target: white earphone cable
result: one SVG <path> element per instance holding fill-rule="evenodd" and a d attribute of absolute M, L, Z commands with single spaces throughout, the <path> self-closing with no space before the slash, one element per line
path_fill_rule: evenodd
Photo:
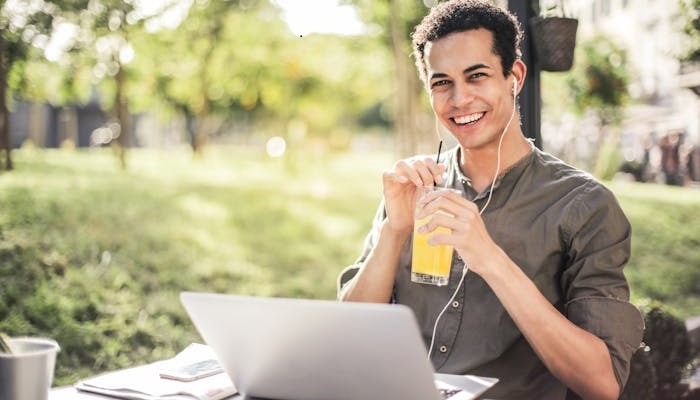
<path fill-rule="evenodd" d="M 480 209 L 479 214 L 482 215 L 484 211 L 489 204 L 491 200 L 496 181 L 500 172 L 501 154 L 501 148 L 504 136 L 510 125 L 515 114 L 516 106 L 516 95 L 517 81 L 515 79 L 513 89 L 513 108 L 509 119 L 500 136 L 498 145 L 497 156 L 497 166 L 489 191 L 487 200 L 482 208 Z M 466 263 L 465 263 L 459 283 L 449 300 L 438 315 L 434 324 L 431 336 L 431 340 L 428 352 L 428 359 L 430 360 L 432 355 L 437 327 L 440 319 L 447 309 L 453 302 L 462 285 L 469 268 Z"/>

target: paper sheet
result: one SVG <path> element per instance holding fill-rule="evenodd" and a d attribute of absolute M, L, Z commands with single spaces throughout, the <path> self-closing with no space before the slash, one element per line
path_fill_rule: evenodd
<path fill-rule="evenodd" d="M 181 399 L 218 400 L 223 399 L 238 392 L 226 373 L 221 373 L 190 382 L 184 382 L 160 377 L 159 373 L 165 369 L 170 368 L 183 364 L 187 364 L 212 358 L 216 358 L 212 350 L 206 345 L 192 343 L 180 353 L 171 359 L 160 361 L 145 365 L 107 373 L 78 382 L 75 386 L 78 390 L 88 391 L 125 399 L 144 400 L 177 400 Z"/>

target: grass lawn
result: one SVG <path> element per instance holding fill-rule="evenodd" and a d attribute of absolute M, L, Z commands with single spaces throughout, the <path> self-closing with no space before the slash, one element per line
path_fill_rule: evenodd
<path fill-rule="evenodd" d="M 44 150 L 24 149 L 13 152 L 16 170 L 0 174 L 0 329 L 14 335 L 48 335 L 61 343 L 55 382 L 59 386 L 102 371 L 172 356 L 190 342 L 200 340 L 179 303 L 178 294 L 182 289 L 289 297 L 334 299 L 336 274 L 357 256 L 379 200 L 382 170 L 393 162 L 391 153 L 293 153 L 282 159 L 270 159 L 263 152 L 224 147 L 208 149 L 204 157 L 193 159 L 188 151 L 133 150 L 128 155 L 129 170 L 121 171 L 111 150 Z M 635 303 L 641 305 L 660 300 L 681 318 L 700 313 L 700 191 L 653 185 L 611 183 L 633 224 L 633 255 L 627 270 Z"/>
<path fill-rule="evenodd" d="M 632 255 L 626 271 L 632 290 L 632 299 L 636 304 L 643 306 L 655 301 L 663 303 L 675 315 L 682 318 L 700 314 L 700 189 L 675 187 L 661 185 L 618 182 L 608 184 L 618 197 L 622 206 L 631 222 L 633 230 Z"/>

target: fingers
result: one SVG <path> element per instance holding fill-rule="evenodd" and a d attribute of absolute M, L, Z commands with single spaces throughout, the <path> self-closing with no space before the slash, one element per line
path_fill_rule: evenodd
<path fill-rule="evenodd" d="M 383 173 L 383 181 L 387 183 L 393 182 L 402 184 L 410 182 L 409 181 L 409 179 L 404 175 L 397 174 L 395 170 L 385 170 Z"/>
<path fill-rule="evenodd" d="M 443 180 L 441 175 L 446 171 L 446 166 L 442 164 L 437 164 L 432 158 L 426 157 L 424 158 L 414 158 L 405 160 L 401 160 L 396 163 L 391 171 L 386 171 L 384 176 L 387 180 L 399 183 L 408 183 L 409 181 L 416 186 L 431 186 L 435 184 L 441 184 Z"/>
<path fill-rule="evenodd" d="M 453 218 L 460 214 L 465 214 L 461 210 L 465 208 L 471 208 L 476 209 L 475 205 L 471 202 L 463 198 L 460 191 L 450 189 L 438 190 L 429 192 L 419 199 L 417 204 L 419 209 L 421 210 L 421 215 L 425 216 L 430 215 L 438 211 L 446 213 Z"/>
<path fill-rule="evenodd" d="M 457 220 L 453 217 L 440 213 L 436 213 L 425 225 L 419 228 L 419 232 L 429 235 L 427 239 L 429 245 L 446 245 L 453 246 L 456 250 L 474 247 L 472 246 L 465 247 L 469 242 L 473 245 L 480 241 L 480 235 L 475 233 L 480 230 L 474 228 L 479 225 L 474 221 L 466 222 Z M 475 220 L 479 217 L 471 217 Z M 480 245 L 475 246 L 480 247 Z"/>
<path fill-rule="evenodd" d="M 420 200 L 422 207 L 418 207 L 421 213 L 415 217 L 420 219 L 430 216 L 427 222 L 419 228 L 419 233 L 428 233 L 433 232 L 439 227 L 447 228 L 452 233 L 446 234 L 433 234 L 429 240 L 430 244 L 446 244 L 457 245 L 457 242 L 464 240 L 466 236 L 471 236 L 475 231 L 479 231 L 483 224 L 480 217 L 478 208 L 474 203 L 464 199 L 458 191 L 454 190 L 442 190 L 427 194 L 424 198 Z"/>
<path fill-rule="evenodd" d="M 470 265 L 471 269 L 480 275 L 483 271 L 475 266 L 483 262 L 485 254 L 493 254 L 498 247 L 490 236 L 481 217 L 479 208 L 476 204 L 462 197 L 459 191 L 453 190 L 436 190 L 428 193 L 418 202 L 417 213 L 416 217 L 424 223 L 415 227 L 419 233 L 428 235 L 427 240 L 429 245 L 435 246 L 442 245 L 452 246 L 466 265 Z"/>

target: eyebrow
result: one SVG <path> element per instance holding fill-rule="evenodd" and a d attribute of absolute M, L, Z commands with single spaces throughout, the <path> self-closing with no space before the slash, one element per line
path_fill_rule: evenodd
<path fill-rule="evenodd" d="M 475 64 L 466 68 L 461 72 L 464 74 L 466 74 L 482 68 L 490 69 L 492 68 L 487 65 L 483 64 L 479 63 L 480 64 Z M 430 80 L 432 80 L 438 78 L 444 78 L 449 76 L 446 73 L 436 72 L 432 74 L 431 73 Z"/>

